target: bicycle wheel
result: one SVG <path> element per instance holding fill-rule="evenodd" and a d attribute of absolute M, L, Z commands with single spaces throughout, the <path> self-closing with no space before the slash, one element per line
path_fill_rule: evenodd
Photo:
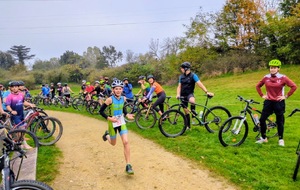
<path fill-rule="evenodd" d="M 82 110 L 83 110 L 86 103 L 84 100 L 80 99 L 78 99 L 77 103 L 76 101 L 76 106 L 77 110 L 81 111 Z"/>
<path fill-rule="evenodd" d="M 224 147 L 229 146 L 238 146 L 242 144 L 244 142 L 247 137 L 248 133 L 248 125 L 247 121 L 245 121 L 243 117 L 239 116 L 233 116 L 235 117 L 231 117 L 224 122 L 219 131 L 219 140 L 220 142 Z"/>
<path fill-rule="evenodd" d="M 63 132 L 63 127 L 61 123 L 57 118 L 51 117 L 46 117 L 41 119 L 40 119 L 35 126 L 33 131 L 36 136 L 37 136 L 38 142 L 40 145 L 44 145 L 49 146 L 47 145 L 52 145 L 58 141 L 61 137 Z"/>
<path fill-rule="evenodd" d="M 131 103 L 126 103 L 126 105 L 124 105 L 124 109 L 126 109 L 126 112 L 132 114 L 134 113 L 134 107 L 135 107 L 134 103 L 129 102 Z M 136 120 L 133 119 L 129 119 L 126 117 L 125 116 L 125 121 L 128 122 L 133 122 Z"/>
<path fill-rule="evenodd" d="M 176 137 L 181 135 L 185 132 L 187 127 L 185 115 L 181 112 L 177 110 L 169 110 L 165 112 L 164 112 L 160 118 L 159 121 L 159 128 L 162 134 L 167 137 Z"/>
<path fill-rule="evenodd" d="M 18 180 L 20 181 L 15 181 L 11 186 L 11 190 L 53 190 L 53 188 L 52 188 L 46 184 L 38 181 L 32 180 Z"/>
<path fill-rule="evenodd" d="M 8 132 L 8 136 L 15 142 L 19 144 L 20 144 L 21 148 L 28 149 L 34 148 L 38 148 L 39 146 L 38 140 L 35 134 L 30 131 L 23 129 L 13 129 Z"/>
<path fill-rule="evenodd" d="M 88 112 L 93 115 L 98 114 L 101 106 L 100 106 L 99 102 L 95 101 L 94 101 L 89 105 L 88 110 Z"/>
<path fill-rule="evenodd" d="M 220 106 L 216 106 L 211 108 L 205 113 L 203 120 L 205 124 L 204 127 L 205 125 L 206 130 L 210 132 L 210 133 L 214 133 L 219 131 L 219 130 L 222 125 L 222 123 L 230 117 L 231 117 L 231 113 L 224 107 Z"/>
<path fill-rule="evenodd" d="M 293 180 L 295 181 L 297 177 L 298 172 L 300 163 L 300 153 L 298 153 L 297 160 L 293 175 Z"/>
<path fill-rule="evenodd" d="M 150 109 L 145 107 L 146 108 L 143 108 L 137 113 L 135 117 L 135 121 L 138 127 L 142 129 L 146 129 L 151 128 L 155 125 L 157 118 L 155 111 L 151 108 Z"/>

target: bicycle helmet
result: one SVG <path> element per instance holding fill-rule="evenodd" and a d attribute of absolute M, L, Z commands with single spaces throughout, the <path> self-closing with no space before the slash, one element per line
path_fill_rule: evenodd
<path fill-rule="evenodd" d="M 145 80 L 147 78 L 144 76 L 139 76 L 139 78 L 137 79 L 141 80 Z"/>
<path fill-rule="evenodd" d="M 180 67 L 184 69 L 185 71 L 191 68 L 191 64 L 189 62 L 186 62 L 182 63 Z"/>
<path fill-rule="evenodd" d="M 57 85 L 61 85 L 61 82 L 58 82 Z"/>
<path fill-rule="evenodd" d="M 82 80 L 82 83 L 86 83 L 86 80 Z"/>
<path fill-rule="evenodd" d="M 100 84 L 100 82 L 99 81 L 95 81 L 95 83 Z"/>
<path fill-rule="evenodd" d="M 106 84 L 105 83 L 105 81 L 104 80 L 100 80 L 99 84 L 102 85 Z"/>
<path fill-rule="evenodd" d="M 19 85 L 20 86 L 24 86 L 26 84 L 22 81 L 18 81 Z"/>
<path fill-rule="evenodd" d="M 147 76 L 147 79 L 153 78 L 155 80 L 154 76 L 151 74 Z"/>
<path fill-rule="evenodd" d="M 128 78 L 124 78 L 123 81 L 127 80 L 128 82 Z"/>
<path fill-rule="evenodd" d="M 64 86 L 67 86 L 69 84 L 65 83 L 64 82 Z"/>
<path fill-rule="evenodd" d="M 119 80 L 114 80 L 111 85 L 112 88 L 117 87 L 122 87 L 123 89 L 124 85 L 123 82 Z"/>
<path fill-rule="evenodd" d="M 274 59 L 269 62 L 269 66 L 273 66 L 278 67 L 280 68 L 281 64 L 281 61 L 277 59 Z"/>
<path fill-rule="evenodd" d="M 10 87 L 16 86 L 19 86 L 19 82 L 17 81 L 13 81 L 9 82 L 9 84 Z"/>
<path fill-rule="evenodd" d="M 90 85 L 90 82 L 86 82 L 86 85 Z"/>

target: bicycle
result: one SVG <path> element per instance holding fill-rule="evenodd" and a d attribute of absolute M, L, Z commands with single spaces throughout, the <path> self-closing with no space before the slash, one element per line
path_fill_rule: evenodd
<path fill-rule="evenodd" d="M 42 190 L 52 190 L 52 188 L 44 183 L 34 180 L 18 180 L 18 177 L 20 173 L 20 169 L 21 169 L 24 157 L 26 157 L 26 151 L 24 151 L 21 147 L 21 143 L 17 141 L 15 141 L 15 139 L 10 138 L 10 135 L 4 135 L 0 138 L 3 142 L 3 146 L 2 151 L 3 155 L 0 158 L 0 167 L 2 175 L 2 189 L 5 190 L 23 189 Z M 21 159 L 17 175 L 15 175 L 11 166 L 11 161 L 13 161 L 17 159 Z M 10 153 L 14 151 L 19 153 L 11 157 Z"/>
<path fill-rule="evenodd" d="M 143 103 L 145 107 L 144 107 L 138 111 L 135 117 L 135 121 L 137 125 L 140 129 L 147 129 L 151 128 L 156 124 L 157 118 L 156 112 L 158 112 L 153 107 L 154 102 L 152 100 L 148 100 L 144 102 Z M 171 97 L 172 96 L 167 96 L 164 102 L 164 105 L 165 109 L 169 109 L 170 108 L 169 101 Z"/>
<path fill-rule="evenodd" d="M 227 119 L 224 123 L 219 131 L 219 133 L 218 137 L 220 142 L 224 147 L 229 146 L 238 146 L 242 144 L 245 140 L 247 137 L 249 129 L 249 126 L 247 120 L 247 114 L 249 114 L 252 121 L 254 125 L 253 131 L 258 133 L 256 137 L 254 138 L 258 139 L 259 138 L 261 134 L 259 121 L 258 119 L 258 115 L 261 115 L 262 112 L 253 107 L 250 106 L 250 104 L 259 104 L 261 103 L 255 101 L 251 99 L 251 100 L 244 99 L 243 97 L 238 95 L 238 100 L 246 104 L 245 105 L 244 109 L 241 111 L 239 116 L 234 116 Z M 273 122 L 271 118 L 267 118 L 266 122 L 267 128 L 267 136 L 268 138 L 272 138 L 276 136 L 278 136 L 277 130 L 277 126 L 276 122 Z"/>
<path fill-rule="evenodd" d="M 215 106 L 210 108 L 206 105 L 208 105 L 208 100 L 214 96 L 206 95 L 206 100 L 204 105 L 198 104 L 193 104 L 197 107 L 201 107 L 203 108 L 198 115 L 195 111 L 190 110 L 185 104 L 184 97 L 179 97 L 180 103 L 172 106 L 169 110 L 162 114 L 159 120 L 159 128 L 161 133 L 166 137 L 176 137 L 181 135 L 187 130 L 188 126 L 186 115 L 186 113 L 190 114 L 194 123 L 191 125 L 198 126 L 205 126 L 206 130 L 211 133 L 218 131 L 221 125 L 222 121 L 232 116 L 229 110 L 222 106 Z"/>
<path fill-rule="evenodd" d="M 293 175 L 293 180 L 296 181 L 299 168 L 300 164 L 300 140 L 296 149 L 297 159 Z M 298 108 L 295 109 L 287 116 L 290 117 L 295 113 L 298 112 L 300 112 L 300 109 L 296 109 Z"/>
<path fill-rule="evenodd" d="M 5 121 L 1 121 L 4 126 L 10 131 L 12 130 L 16 130 L 17 128 L 21 127 L 34 133 L 37 137 L 38 141 L 40 145 L 52 145 L 58 141 L 61 137 L 63 132 L 63 127 L 61 123 L 58 119 L 53 117 L 49 117 L 42 109 L 35 107 L 30 109 L 29 109 L 23 121 L 18 124 L 13 125 L 10 118 L 6 118 L 6 120 Z"/>

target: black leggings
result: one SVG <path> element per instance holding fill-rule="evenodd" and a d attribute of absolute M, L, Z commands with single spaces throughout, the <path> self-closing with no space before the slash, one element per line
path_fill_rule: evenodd
<path fill-rule="evenodd" d="M 164 111 L 164 102 L 166 98 L 166 95 L 164 91 L 163 91 L 158 94 L 157 95 L 158 99 L 154 102 L 153 107 L 157 112 L 160 111 L 163 113 Z M 159 106 L 159 109 L 156 107 Z"/>
<path fill-rule="evenodd" d="M 284 121 L 285 105 L 285 101 L 283 100 L 278 102 L 276 101 L 265 100 L 264 103 L 264 105 L 260 119 L 260 123 L 262 136 L 264 138 L 266 138 L 266 121 L 267 119 L 271 114 L 275 113 L 276 117 L 276 122 L 278 131 L 279 139 L 283 139 L 284 127 Z"/>

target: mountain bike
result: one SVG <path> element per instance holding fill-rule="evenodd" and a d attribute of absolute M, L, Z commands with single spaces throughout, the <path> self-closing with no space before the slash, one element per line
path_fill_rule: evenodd
<path fill-rule="evenodd" d="M 25 156 L 26 158 L 26 151 L 24 151 L 21 147 L 21 143 L 17 141 L 15 141 L 15 139 L 10 138 L 10 135 L 4 136 L 6 135 L 2 135 L 1 138 L 3 146 L 2 151 L 3 155 L 0 158 L 0 167 L 2 175 L 2 189 L 5 190 L 25 189 L 38 190 L 52 190 L 52 188 L 44 183 L 34 180 L 18 180 L 19 173 L 22 166 L 23 160 Z M 17 159 L 21 159 L 17 175 L 15 175 L 11 166 L 11 161 L 13 161 Z M 12 156 L 10 156 L 11 151 L 12 152 L 18 152 Z"/>
<path fill-rule="evenodd" d="M 191 120 L 192 125 L 197 126 L 205 126 L 206 130 L 211 133 L 217 132 L 221 126 L 222 122 L 228 118 L 232 116 L 229 110 L 222 106 L 215 106 L 210 108 L 206 105 L 208 105 L 208 100 L 212 98 L 212 96 L 206 95 L 206 100 L 204 105 L 198 104 L 193 104 L 197 107 L 203 108 L 199 115 L 194 111 L 190 110 L 185 104 L 184 97 L 179 97 L 180 103 L 173 105 L 170 109 L 163 113 L 159 120 L 159 128 L 162 134 L 167 137 L 176 137 L 182 135 L 187 129 L 189 127 L 187 122 L 186 113 L 190 114 L 192 116 Z"/>
<path fill-rule="evenodd" d="M 157 116 L 158 113 L 157 113 L 156 109 L 152 108 L 154 103 L 152 99 L 150 100 L 146 100 L 143 104 L 144 106 L 146 106 L 139 110 L 135 116 L 135 121 L 137 125 L 140 129 L 148 129 L 153 127 L 156 123 L 158 119 Z M 169 101 L 171 97 L 169 96 L 165 98 L 164 105 L 164 109 L 168 110 L 170 108 Z M 152 97 L 155 98 L 156 96 Z"/>
<path fill-rule="evenodd" d="M 297 159 L 293 175 L 293 180 L 296 181 L 299 168 L 300 164 L 300 140 L 296 149 Z M 295 113 L 298 112 L 300 112 L 300 109 L 296 109 L 298 108 L 295 109 L 287 116 L 290 117 Z"/>
<path fill-rule="evenodd" d="M 253 130 L 254 132 L 258 132 L 257 136 L 255 137 L 257 141 L 261 135 L 261 129 L 259 121 L 259 115 L 261 115 L 261 111 L 260 111 L 255 108 L 250 106 L 250 104 L 261 104 L 251 99 L 249 100 L 245 99 L 241 96 L 238 95 L 238 100 L 243 102 L 244 103 L 245 103 L 244 109 L 241 111 L 239 116 L 234 116 L 227 119 L 223 124 L 220 130 L 219 129 L 219 133 L 218 137 L 220 142 L 224 147 L 229 146 L 238 146 L 242 144 L 244 142 L 248 135 L 249 127 L 247 120 L 247 114 L 249 114 L 252 122 L 253 122 L 254 126 Z M 270 138 L 277 136 L 278 136 L 277 130 L 277 126 L 276 122 L 273 122 L 271 117 L 270 117 L 266 120 L 267 132 L 267 137 Z"/>
<path fill-rule="evenodd" d="M 17 124 L 13 124 L 10 118 L 5 118 L 5 121 L 1 120 L 3 126 L 5 126 L 9 131 L 18 129 L 19 128 L 23 128 L 32 132 L 37 136 L 38 141 L 40 145 L 52 145 L 58 141 L 61 137 L 63 132 L 63 127 L 60 121 L 56 118 L 47 116 L 47 115 L 42 109 L 35 107 L 34 108 L 30 108 L 27 112 L 25 117 L 23 121 Z"/>

